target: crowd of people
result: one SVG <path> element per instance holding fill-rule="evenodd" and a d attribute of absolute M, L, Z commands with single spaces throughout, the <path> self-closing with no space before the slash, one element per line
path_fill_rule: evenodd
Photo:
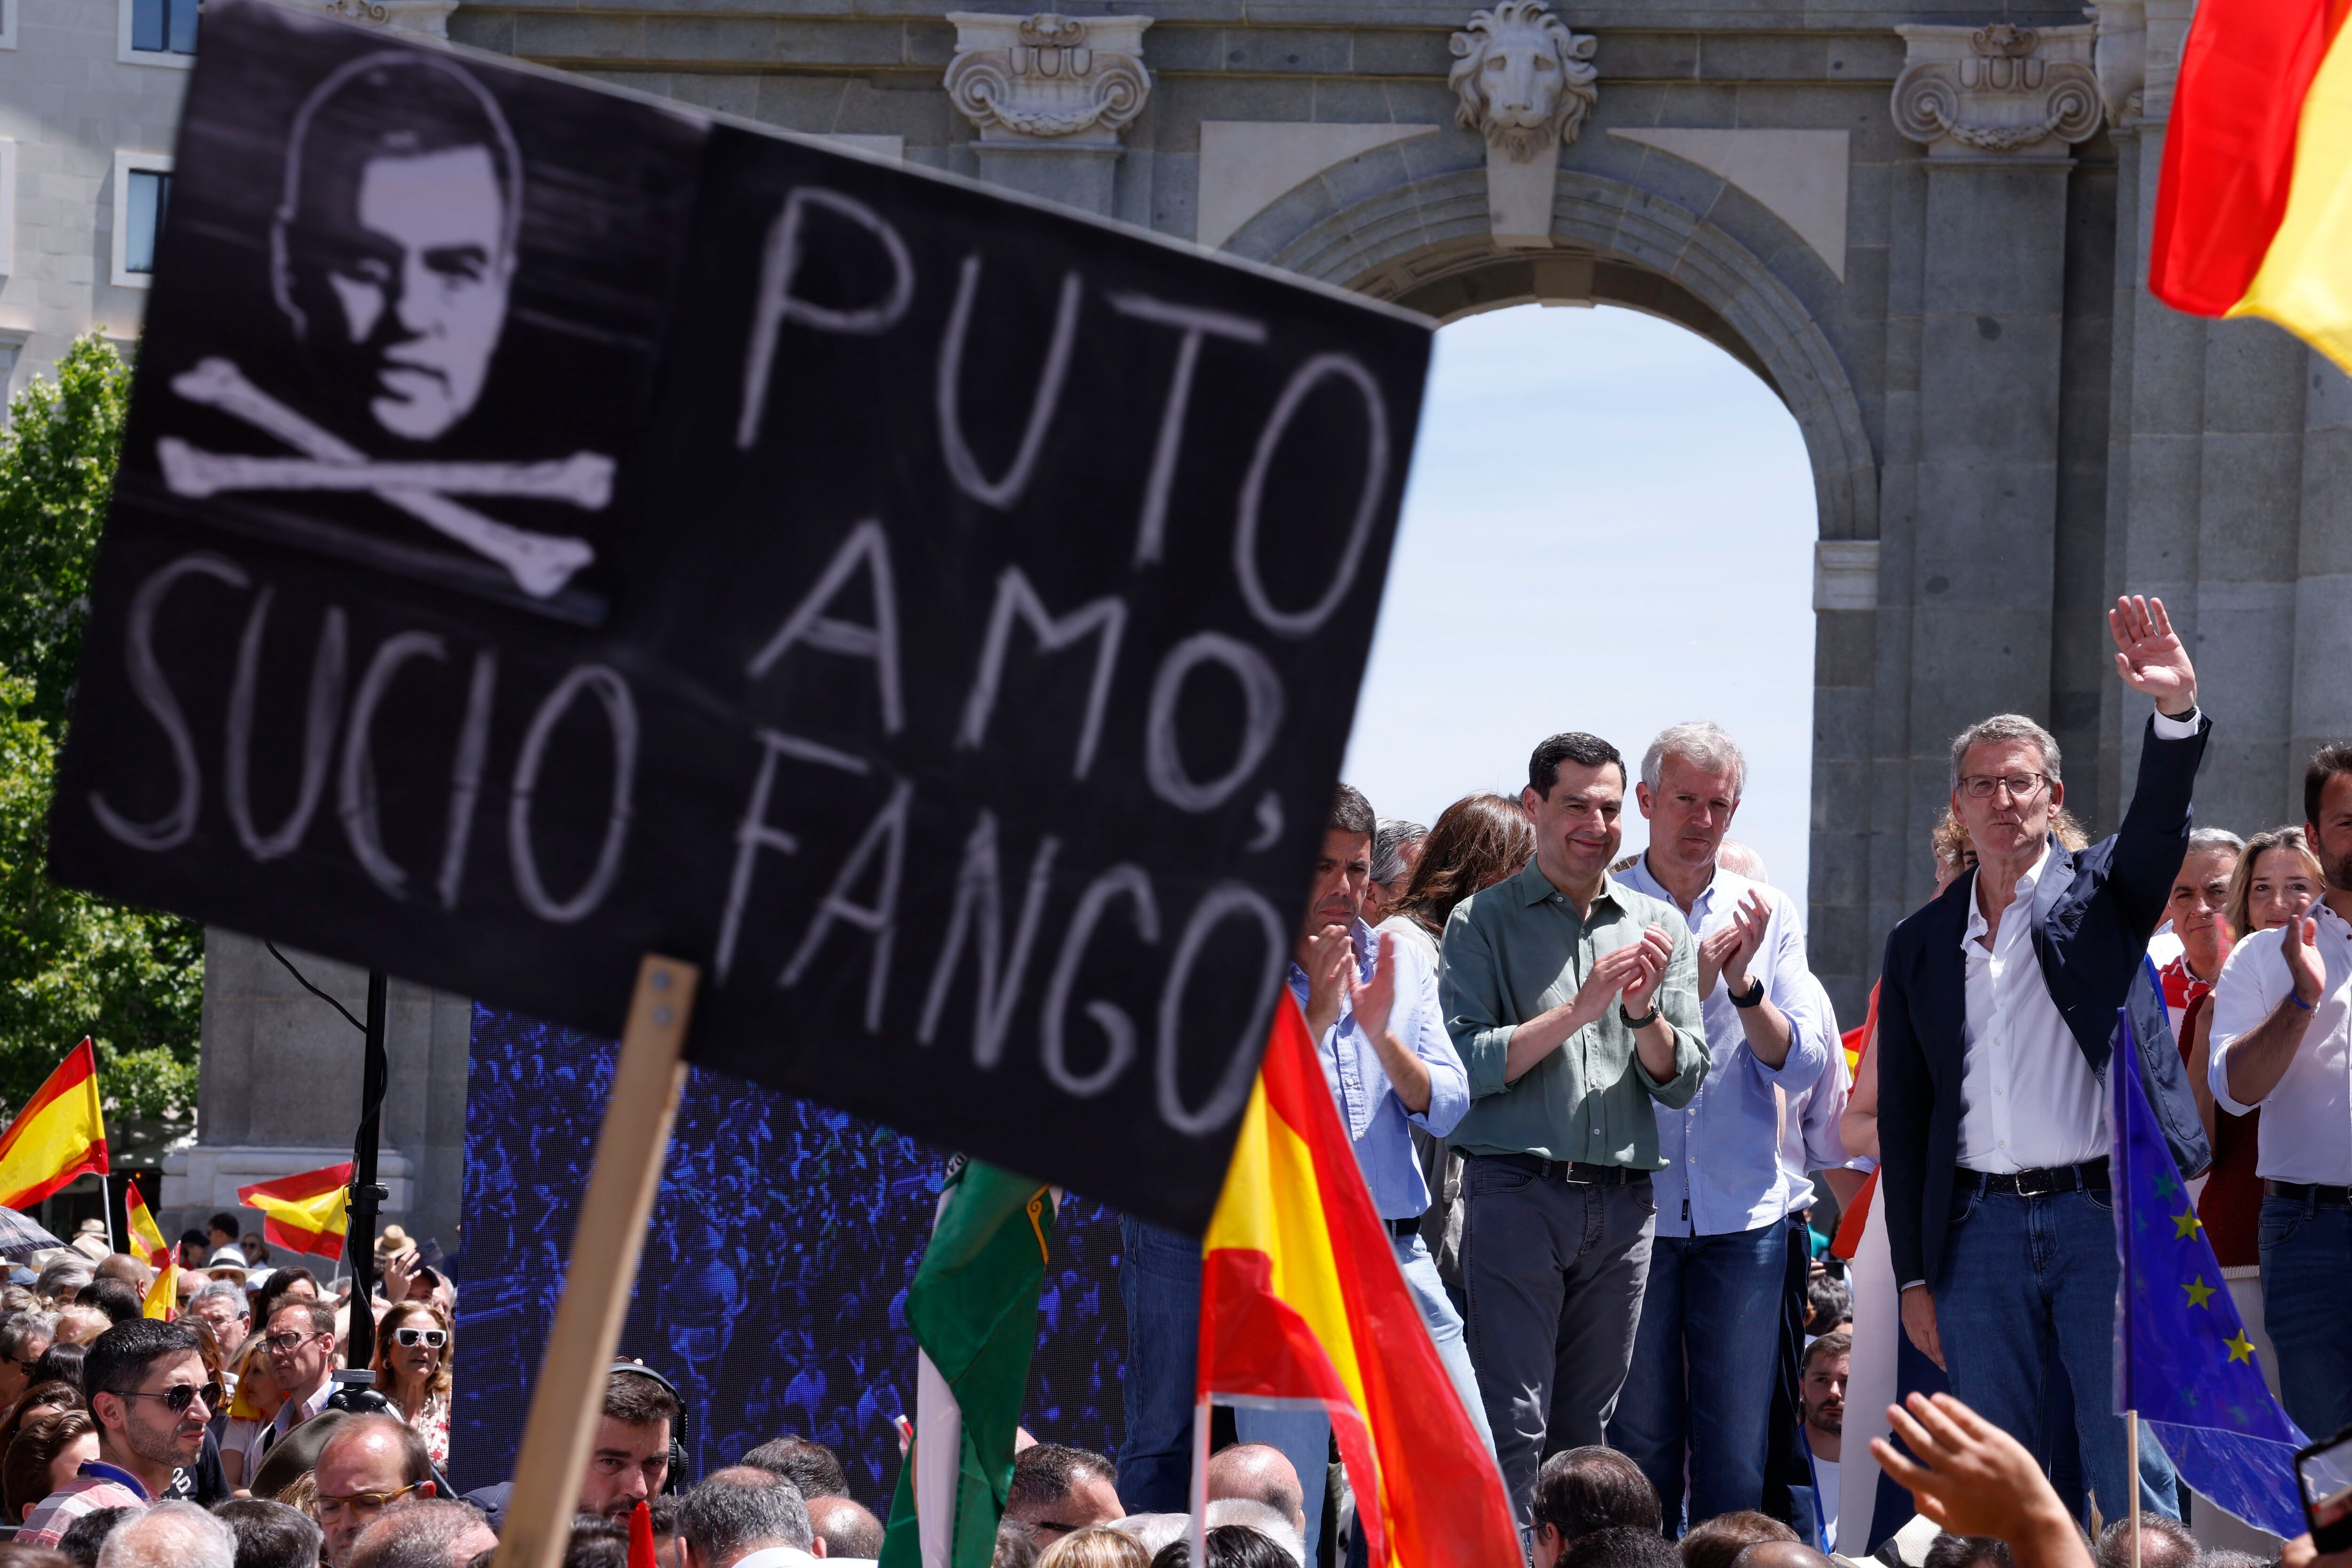
<path fill-rule="evenodd" d="M 2058 742 L 2029 718 L 1996 715 L 1954 739 L 1933 900 L 1895 928 L 1853 1065 L 1795 906 L 1731 832 L 1748 779 L 1736 741 L 1710 721 L 1666 728 L 1633 766 L 1605 739 L 1570 731 L 1537 745 L 1521 795 L 1470 795 L 1427 826 L 1381 817 L 1355 788 L 1338 789 L 1288 976 L 1398 1262 L 1474 1439 L 1490 1448 L 1533 1568 L 1817 1568 L 1874 1557 L 1885 1568 L 2251 1568 L 2256 1560 L 2200 1547 L 2163 1449 L 2143 1442 L 2136 1474 L 2111 1397 L 2116 1249 L 2105 1076 L 2138 1072 L 2224 1268 L 2260 1263 L 2259 1300 L 2288 1413 L 2315 1435 L 2352 1425 L 2352 744 L 2325 746 L 2309 761 L 2303 824 L 2241 836 L 2190 820 L 2206 735 L 2191 661 L 2157 603 L 2125 599 L 2110 617 L 2119 676 L 2154 701 L 2122 826 L 2095 845 L 2067 813 Z M 178 1321 L 142 1318 L 143 1265 L 68 1253 L 0 1296 L 0 1492 L 16 1535 L 0 1567 L 459 1568 L 489 1561 L 508 1489 L 454 1495 L 446 1479 L 454 1297 L 392 1232 L 373 1311 L 376 1412 L 335 1394 L 353 1305 L 301 1267 L 268 1268 L 226 1214 L 188 1241 Z M 1121 1222 L 1125 1433 L 1118 1458 L 1023 1435 L 996 1542 L 996 1568 L 1332 1568 L 1366 1558 L 1325 1417 L 1297 1409 L 1231 1411 L 1209 1462 L 1197 1547 L 1191 1506 L 1199 1246 L 1129 1216 Z M 566 1568 L 625 1568 L 632 1531 L 651 1532 L 663 1568 L 760 1568 L 879 1556 L 885 1530 L 824 1443 L 791 1435 L 762 1443 L 685 1490 L 680 1389 L 646 1365 L 611 1370 Z M 1830 1207 L 1865 1211 L 1893 1264 L 1878 1332 L 1901 1336 L 1903 1405 L 1869 1457 L 1910 1505 L 1841 1530 L 1846 1385 L 1867 1279 L 1837 1279 L 1811 1220 Z M 1619 856 L 1627 795 L 1650 827 L 1645 851 Z M 2136 1489 L 2147 1513 L 2137 1548 L 2117 1535 Z"/>

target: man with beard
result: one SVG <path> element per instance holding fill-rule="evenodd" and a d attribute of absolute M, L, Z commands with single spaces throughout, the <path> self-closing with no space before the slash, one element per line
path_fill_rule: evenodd
<path fill-rule="evenodd" d="M 100 1458 L 84 1463 L 75 1478 L 36 1505 L 15 1539 L 21 1544 L 53 1548 L 75 1520 L 100 1510 L 125 1507 L 145 1510 L 172 1485 L 174 1470 L 195 1463 L 219 1391 L 205 1368 L 195 1331 L 184 1324 L 136 1318 L 109 1329 L 92 1342 L 83 1367 L 83 1382 L 100 1432 Z"/>
<path fill-rule="evenodd" d="M 2325 889 L 2304 917 L 2248 937 L 2231 952 L 2215 995 L 2208 1080 L 2219 1108 L 2235 1116 L 2261 1107 L 2258 1170 L 2265 1186 L 2259 1242 L 2265 1327 L 2276 1354 L 2282 1401 L 2297 1425 L 2317 1436 L 2352 1426 L 2352 1299 L 2343 1288 L 2352 1274 L 2352 1092 L 2347 1092 L 2347 1066 L 2352 1066 L 2352 742 L 2320 747 L 2305 772 L 2305 834 L 2325 875 Z"/>
<path fill-rule="evenodd" d="M 1805 1351 L 1800 1393 L 1803 1414 L 1802 1436 L 1813 1474 L 1813 1518 L 1809 1522 L 1818 1536 L 1815 1543 L 1822 1552 L 1836 1551 L 1839 1508 L 1843 1414 L 1852 1349 L 1851 1334 L 1834 1331 L 1818 1337 Z"/>

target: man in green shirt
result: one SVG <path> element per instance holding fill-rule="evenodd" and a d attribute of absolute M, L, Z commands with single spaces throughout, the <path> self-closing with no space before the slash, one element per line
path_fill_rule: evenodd
<path fill-rule="evenodd" d="M 1619 847 L 1626 773 L 1620 752 L 1601 738 L 1574 732 L 1551 737 L 1535 750 L 1522 802 L 1537 829 L 1537 858 L 1524 871 L 1464 900 L 1444 931 L 1441 1008 L 1469 1077 L 1472 1107 L 1449 1141 L 1465 1154 L 1462 1267 L 1468 1303 L 1468 1342 L 1507 1488 L 1525 1532 L 1536 1475 L 1546 1453 L 1600 1442 L 1629 1367 L 1656 1219 L 1650 1173 L 1663 1166 L 1653 1102 L 1680 1109 L 1695 1095 L 1710 1063 L 1697 991 L 1696 951 L 1679 911 L 1607 876 Z"/>

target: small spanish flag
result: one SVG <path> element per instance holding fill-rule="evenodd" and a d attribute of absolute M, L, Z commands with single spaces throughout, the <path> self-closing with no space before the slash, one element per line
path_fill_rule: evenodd
<path fill-rule="evenodd" d="M 2148 282 L 2155 295 L 2178 309 L 2199 316 L 2263 316 L 2297 334 L 2347 371 L 2352 371 L 2352 43 L 2343 37 L 2347 0 L 2201 0 L 2187 37 L 2169 121 L 2151 242 Z"/>
<path fill-rule="evenodd" d="M 91 1040 L 85 1037 L 19 1111 L 0 1139 L 0 1205 L 22 1211 L 49 1196 L 83 1173 L 109 1174 L 110 1169 Z"/>
<path fill-rule="evenodd" d="M 165 1239 L 135 1182 L 125 1183 L 125 1212 L 131 1253 L 158 1270 L 142 1303 L 142 1317 L 170 1321 L 178 1315 L 177 1292 L 178 1266 L 176 1250 Z"/>
<path fill-rule="evenodd" d="M 1327 1411 L 1357 1496 L 1359 1519 L 1374 1568 L 1486 1568 L 1519 1562 L 1522 1554 L 1498 1471 L 1455 1392 L 1396 1262 L 1390 1233 L 1374 1208 L 1297 1005 L 1284 994 L 1217 1209 L 1204 1238 L 1198 1399 Z"/>
<path fill-rule="evenodd" d="M 348 1224 L 348 1188 L 352 1175 L 352 1165 L 348 1161 L 336 1165 L 293 1174 L 237 1190 L 241 1205 L 260 1210 L 265 1215 L 264 1235 L 269 1243 L 299 1254 L 314 1255 L 334 1259 L 341 1258 Z"/>

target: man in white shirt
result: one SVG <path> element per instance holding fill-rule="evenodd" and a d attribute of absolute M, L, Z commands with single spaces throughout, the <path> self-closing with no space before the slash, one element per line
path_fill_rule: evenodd
<path fill-rule="evenodd" d="M 2321 862 L 2326 887 L 2304 918 L 2247 938 L 2231 952 L 2215 994 L 2209 1082 L 2218 1106 L 2234 1115 L 2262 1109 L 2257 1167 L 2265 1185 L 2260 1239 L 2265 1326 L 2276 1353 L 2283 1404 L 2303 1430 L 2321 1438 L 2352 1424 L 2352 742 L 2321 747 L 2305 772 L 2306 839 Z"/>
<path fill-rule="evenodd" d="M 1890 933 L 1881 984 L 1878 1059 L 1884 1211 L 1906 1336 L 1948 1373 L 1955 1395 L 2030 1447 L 2039 1446 L 2046 1367 L 2067 1378 L 2083 1472 L 2105 1517 L 2127 1511 L 2133 1486 L 2123 1422 L 2114 1415 L 2112 1315 L 2119 1272 L 2106 1163 L 2111 1139 L 2102 1083 L 2108 1071 L 2137 1069 L 2183 1174 L 2198 1175 L 2210 1162 L 2190 1086 L 2145 955 L 2187 847 L 2195 773 L 2210 727 L 2197 711 L 2194 668 L 2158 601 L 2125 598 L 2109 616 L 2119 675 L 2155 701 L 2130 806 L 2116 837 L 2076 851 L 2061 846 L 2053 829 L 2065 795 L 2056 740 L 2029 717 L 2003 714 L 1969 727 L 1951 745 L 1951 803 L 1979 862 Z M 2143 1464 L 2145 1507 L 2177 1517 L 2169 1464 Z M 2137 1062 L 2123 1057 L 2117 1008 L 2128 1008 Z"/>
<path fill-rule="evenodd" d="M 1802 1435 L 1813 1478 L 1811 1519 L 1799 1521 L 1818 1550 L 1826 1552 L 1837 1551 L 1843 1415 L 1852 1349 L 1852 1336 L 1843 1331 L 1819 1336 L 1807 1350 L 1803 1360 L 1801 1395 L 1803 1415 Z"/>

